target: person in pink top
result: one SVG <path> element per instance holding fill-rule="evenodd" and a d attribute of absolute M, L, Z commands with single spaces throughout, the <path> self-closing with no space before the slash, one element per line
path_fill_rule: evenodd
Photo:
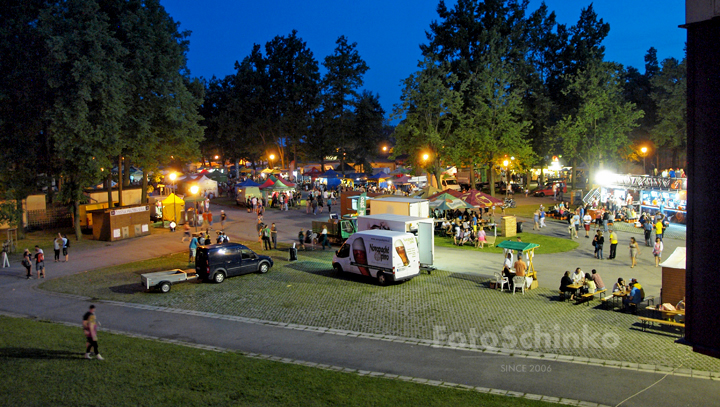
<path fill-rule="evenodd" d="M 97 321 L 94 313 L 95 311 L 95 306 L 90 304 L 89 310 L 84 314 L 83 319 L 83 331 L 86 337 L 87 341 L 86 352 L 84 356 L 87 359 L 91 359 L 90 350 L 93 349 L 98 360 L 104 360 L 102 356 L 99 353 L 97 341 Z"/>

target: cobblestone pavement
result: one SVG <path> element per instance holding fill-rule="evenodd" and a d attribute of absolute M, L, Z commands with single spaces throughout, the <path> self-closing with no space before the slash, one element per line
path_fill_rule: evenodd
<path fill-rule="evenodd" d="M 422 275 L 408 282 L 387 287 L 378 287 L 374 282 L 358 276 L 337 273 L 330 268 L 331 251 L 300 252 L 300 261 L 289 263 L 283 258 L 287 253 L 274 252 L 276 266 L 266 275 L 249 275 L 228 279 L 223 284 L 195 283 L 174 286 L 169 294 L 142 293 L 138 274 L 116 268 L 77 274 L 43 283 L 42 288 L 95 298 L 243 317 L 293 324 L 426 340 L 436 340 L 439 345 L 456 345 L 482 348 L 493 347 L 528 352 L 550 353 L 569 357 L 611 361 L 720 373 L 720 360 L 693 353 L 690 347 L 675 342 L 678 332 L 658 328 L 642 333 L 637 316 L 600 308 L 597 300 L 589 306 L 557 301 L 556 290 L 544 288 L 514 294 L 488 289 L 488 277 L 440 271 Z"/>

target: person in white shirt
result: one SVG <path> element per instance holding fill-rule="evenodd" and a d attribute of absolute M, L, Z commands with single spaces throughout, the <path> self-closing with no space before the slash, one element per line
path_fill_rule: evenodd
<path fill-rule="evenodd" d="M 590 213 L 586 213 L 583 218 L 583 222 L 586 234 L 585 238 L 589 238 L 589 234 L 590 228 L 592 221 L 592 217 L 588 214 Z"/>
<path fill-rule="evenodd" d="M 573 284 L 582 284 L 585 276 L 580 268 L 577 268 L 573 274 L 572 276 Z"/>

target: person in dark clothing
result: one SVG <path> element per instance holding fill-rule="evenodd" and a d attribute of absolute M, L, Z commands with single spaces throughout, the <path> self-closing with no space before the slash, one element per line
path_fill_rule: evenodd
<path fill-rule="evenodd" d="M 570 271 L 566 271 L 562 278 L 561 279 L 561 284 L 559 290 L 564 293 L 570 293 L 570 299 L 574 301 L 574 294 L 576 290 L 567 286 L 574 284 L 570 276 Z"/>

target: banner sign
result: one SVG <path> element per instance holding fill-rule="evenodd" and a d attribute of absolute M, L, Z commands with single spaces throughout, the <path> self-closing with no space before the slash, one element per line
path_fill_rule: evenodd
<path fill-rule="evenodd" d="M 687 190 L 687 178 L 673 178 L 650 176 L 618 175 L 614 179 L 614 185 L 621 187 L 637 189 L 656 189 L 679 190 Z"/>
<path fill-rule="evenodd" d="M 123 215 L 128 214 L 142 212 L 149 211 L 149 206 L 138 206 L 140 207 L 127 208 L 112 210 L 110 213 L 111 216 Z"/>

